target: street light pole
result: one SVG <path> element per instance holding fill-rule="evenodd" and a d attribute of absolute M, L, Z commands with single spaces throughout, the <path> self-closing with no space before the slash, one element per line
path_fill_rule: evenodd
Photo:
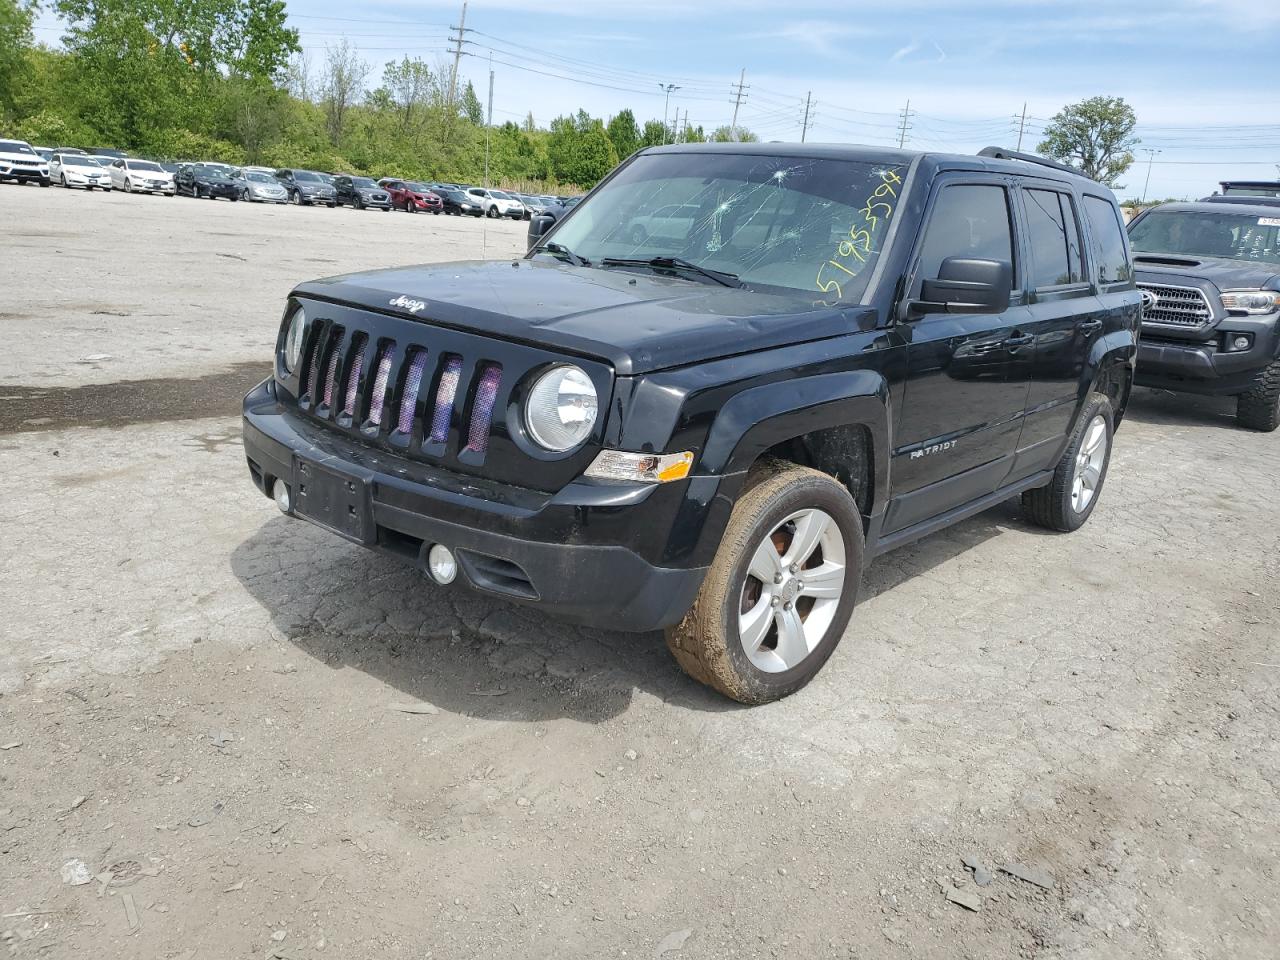
<path fill-rule="evenodd" d="M 669 107 L 669 100 L 671 92 L 682 88 L 674 83 L 663 84 L 659 82 L 658 87 L 665 91 L 663 128 L 664 130 L 664 145 L 666 145 L 668 129 L 667 122 Z"/>
<path fill-rule="evenodd" d="M 1147 194 L 1154 155 L 1161 153 L 1162 151 L 1158 149 L 1147 148 L 1143 148 L 1144 152 L 1148 153 L 1148 168 L 1144 184 L 1144 188 L 1141 201 L 1144 205 L 1147 198 Z"/>

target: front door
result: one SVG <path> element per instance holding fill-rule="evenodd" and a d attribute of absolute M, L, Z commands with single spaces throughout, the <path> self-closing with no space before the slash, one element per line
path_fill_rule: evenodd
<path fill-rule="evenodd" d="M 908 299 L 918 298 L 922 280 L 937 277 L 943 260 L 949 257 L 970 257 L 1012 262 L 1015 288 L 1008 309 L 998 314 L 931 314 L 907 320 L 900 329 L 907 341 L 907 379 L 896 427 L 891 473 L 891 499 L 885 523 L 886 532 L 898 531 L 989 494 L 1003 483 L 1012 464 L 1026 406 L 1034 341 L 1024 328 L 1030 317 L 1021 289 L 1021 266 L 1016 253 L 1009 184 L 999 178 L 968 175 L 945 179 L 936 186 L 929 215 L 913 261 L 915 265 L 907 292 Z"/>

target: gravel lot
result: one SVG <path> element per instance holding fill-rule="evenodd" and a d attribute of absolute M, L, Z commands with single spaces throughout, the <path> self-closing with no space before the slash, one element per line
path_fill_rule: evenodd
<path fill-rule="evenodd" d="M 1279 939 L 1280 796 L 1279 504 L 1280 438 L 1238 431 L 1229 404 L 1139 391 L 1118 439 L 1107 488 L 1090 524 L 1073 536 L 1048 535 L 1023 523 L 1013 502 L 877 562 L 844 644 L 811 687 L 783 703 L 743 710 L 685 680 L 656 638 L 569 628 L 526 609 L 435 586 L 411 570 L 283 517 L 252 488 L 239 444 L 238 395 L 267 370 L 284 296 L 294 281 L 350 269 L 520 253 L 525 225 L 0 186 L 0 469 L 7 482 L 0 512 L 0 940 L 21 958 L 438 957 L 1275 958 Z M 961 857 L 1045 870 L 1048 890 L 1003 872 L 980 888 Z M 63 866 L 77 859 L 99 880 L 66 884 Z M 949 887 L 980 899 L 975 913 L 945 899 Z"/>

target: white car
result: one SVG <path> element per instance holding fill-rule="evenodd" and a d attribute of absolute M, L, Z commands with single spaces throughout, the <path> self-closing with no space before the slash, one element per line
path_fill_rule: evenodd
<path fill-rule="evenodd" d="M 520 201 L 502 191 L 484 188 L 472 187 L 466 191 L 483 210 L 486 216 L 493 218 L 505 216 L 515 219 L 523 219 L 525 215 L 525 208 Z"/>
<path fill-rule="evenodd" d="M 97 159 L 78 154 L 54 153 L 50 161 L 49 168 L 50 179 L 66 188 L 79 187 L 90 191 L 96 188 L 110 191 L 113 187 L 109 169 Z"/>
<path fill-rule="evenodd" d="M 0 139 L 0 181 L 11 180 L 21 183 L 30 181 L 37 182 L 43 187 L 50 187 L 49 168 L 48 163 L 25 141 L 5 139 Z"/>
<path fill-rule="evenodd" d="M 120 158 L 111 163 L 110 172 L 113 186 L 126 192 L 141 192 L 174 195 L 175 189 L 173 175 L 158 164 L 152 161 L 132 158 Z"/>
<path fill-rule="evenodd" d="M 659 208 L 652 213 L 633 218 L 627 226 L 626 236 L 629 241 L 637 245 L 641 244 L 650 239 L 674 241 L 683 241 L 689 236 L 700 215 L 700 207 L 695 204 L 671 204 Z"/>

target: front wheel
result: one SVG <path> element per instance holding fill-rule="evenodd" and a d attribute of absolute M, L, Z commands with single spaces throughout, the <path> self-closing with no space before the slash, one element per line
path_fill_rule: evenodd
<path fill-rule="evenodd" d="M 719 549 L 693 606 L 678 625 L 665 631 L 668 646 L 682 668 L 693 678 L 744 704 L 759 704 L 783 698 L 809 683 L 833 652 L 852 614 L 860 579 L 864 540 L 861 516 L 847 489 L 825 473 L 783 462 L 769 460 L 753 469 L 746 491 L 735 505 Z"/>
<path fill-rule="evenodd" d="M 1274 432 L 1280 424 L 1280 360 L 1272 362 L 1258 374 L 1249 390 L 1237 398 L 1237 419 L 1241 426 L 1263 432 Z"/>
<path fill-rule="evenodd" d="M 128 193 L 132 193 L 132 187 L 130 179 L 126 178 L 124 182 L 124 191 Z"/>
<path fill-rule="evenodd" d="M 1114 415 L 1109 399 L 1100 393 L 1091 393 L 1083 406 L 1076 429 L 1048 484 L 1022 493 L 1022 506 L 1026 518 L 1035 525 L 1062 532 L 1073 532 L 1085 523 L 1095 508 L 1107 475 L 1113 432 Z"/>
<path fill-rule="evenodd" d="M 494 206 L 489 208 L 487 215 L 490 218 L 495 219 L 499 217 L 498 207 Z"/>

